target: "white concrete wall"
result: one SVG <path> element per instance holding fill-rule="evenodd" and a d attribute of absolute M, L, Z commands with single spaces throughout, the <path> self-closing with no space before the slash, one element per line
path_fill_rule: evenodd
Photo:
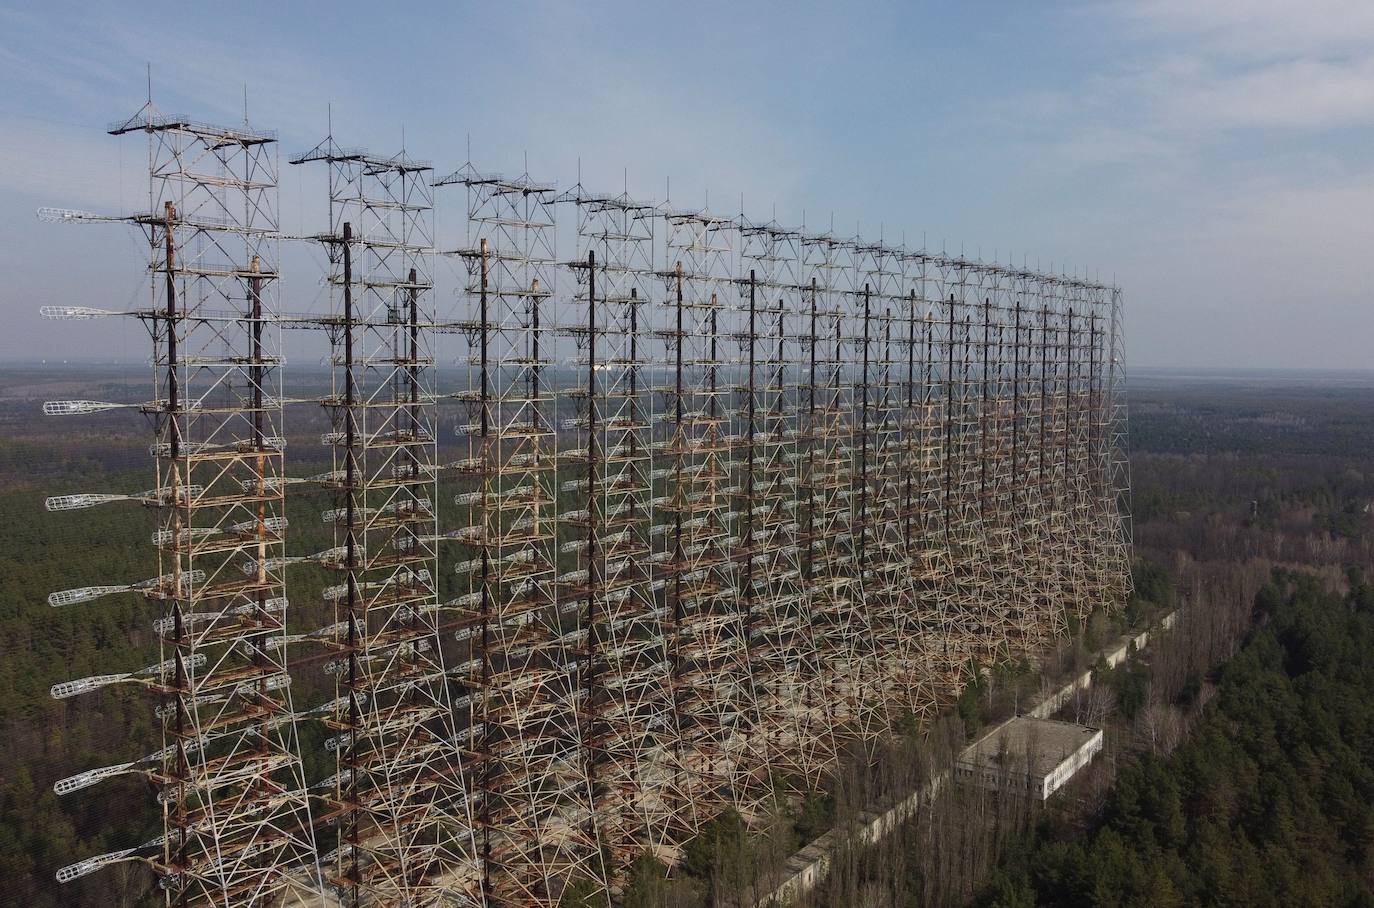
<path fill-rule="evenodd" d="M 1071 700 L 1074 695 L 1091 687 L 1093 670 L 1089 669 L 1073 679 L 1024 714 L 1034 718 L 1049 718 Z M 1125 636 L 1115 644 L 1099 653 L 1111 669 L 1118 666 L 1127 658 L 1132 642 L 1137 650 L 1144 649 L 1148 644 L 1151 632 L 1147 630 L 1133 636 Z M 1161 629 L 1172 629 L 1176 620 L 1176 612 L 1170 612 L 1159 621 Z"/>
<path fill-rule="evenodd" d="M 1086 742 L 1042 779 L 1041 786 L 1041 801 L 1046 800 L 1075 774 L 1092 760 L 1094 756 L 1102 750 L 1104 745 L 1104 733 L 1099 729 Z"/>
<path fill-rule="evenodd" d="M 821 882 L 830 865 L 832 852 L 840 840 L 838 830 L 831 830 L 792 857 L 787 864 L 797 862 L 800 866 L 771 893 L 756 900 L 756 908 L 785 905 Z M 948 779 L 948 772 L 934 777 L 921 788 L 881 814 L 863 814 L 853 835 L 864 844 L 874 844 L 905 820 L 920 806 L 935 796 Z M 1042 786 L 1043 798 L 1047 798 L 1081 767 L 1089 762 L 1103 747 L 1103 732 L 1098 729 L 1097 734 L 1045 779 Z M 1056 712 L 1076 693 L 1091 686 L 1093 673 L 1089 670 L 1073 678 L 1023 715 L 1044 719 Z M 1127 636 L 1101 654 L 1113 668 L 1126 659 L 1132 642 L 1138 651 L 1148 645 L 1151 632 L 1145 631 L 1133 636 Z M 1160 620 L 1161 629 L 1171 629 L 1175 623 L 1176 613 L 1170 613 Z M 1052 780 L 1062 771 L 1064 775 L 1052 784 Z M 1066 771 L 1065 766 L 1076 761 L 1076 765 Z M 960 762 L 967 758 L 967 751 L 960 758 Z M 977 741 L 969 749 L 977 747 Z"/>

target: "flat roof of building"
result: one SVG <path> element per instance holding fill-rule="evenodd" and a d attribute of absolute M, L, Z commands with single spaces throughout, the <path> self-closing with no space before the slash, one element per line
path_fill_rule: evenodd
<path fill-rule="evenodd" d="M 980 767 L 999 766 L 1035 777 L 1044 777 L 1092 740 L 1101 731 L 1096 728 L 1063 721 L 1017 716 L 992 730 L 969 746 L 961 755 L 960 762 L 974 764 Z"/>

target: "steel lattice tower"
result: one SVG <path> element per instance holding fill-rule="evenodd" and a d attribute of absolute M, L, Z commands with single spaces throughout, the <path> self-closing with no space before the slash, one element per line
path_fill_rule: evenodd
<path fill-rule="evenodd" d="M 849 289 L 850 245 L 830 234 L 803 234 L 801 240 L 802 288 L 808 296 L 806 375 L 798 387 L 803 415 L 801 430 L 807 440 L 802 475 L 806 577 L 811 594 L 826 705 L 835 718 L 837 735 L 870 743 L 885 734 L 890 726 L 886 703 L 881 694 L 882 678 L 873 620 L 858 576 L 854 485 L 856 457 L 854 399 L 851 369 L 855 347 L 862 343 L 862 307 L 856 318 Z"/>
<path fill-rule="evenodd" d="M 458 677 L 467 705 L 459 720 L 471 729 L 475 805 L 484 892 L 494 905 L 551 904 L 571 880 L 606 888 L 608 872 L 598 842 L 592 778 L 584 738 L 599 665 L 587 656 L 593 642 L 582 616 L 599 625 L 598 595 L 604 596 L 605 565 L 596 552 L 603 502 L 563 510 L 560 520 L 580 529 L 587 566 L 563 571 L 558 558 L 557 404 L 560 389 L 556 363 L 554 188 L 523 175 L 513 179 L 479 172 L 470 165 L 435 184 L 465 187 L 468 240 L 458 253 L 467 264 L 465 325 L 470 339 L 469 387 L 462 397 L 469 407 L 469 421 L 459 428 L 471 447 L 462 471 L 476 481 L 477 488 L 458 497 L 471 516 L 457 538 L 472 554 L 458 566 L 470 587 L 461 613 L 470 655 Z M 582 399 L 584 424 L 595 418 L 595 392 Z M 580 457 L 584 469 L 598 470 L 599 453 L 590 449 Z"/>
<path fill-rule="evenodd" d="M 560 467 L 573 475 L 560 481 L 560 493 L 580 495 L 587 503 L 585 520 L 575 520 L 559 552 L 576 556 L 588 577 L 584 605 L 586 644 L 584 722 L 586 769 L 600 823 L 600 839 L 617 869 L 629 864 L 645 849 L 663 854 L 675 835 L 673 802 L 685 796 L 673 790 L 672 754 L 679 734 L 673 702 L 662 578 L 655 578 L 653 509 L 665 503 L 654 496 L 668 474 L 654 465 L 650 350 L 653 338 L 641 312 L 654 294 L 654 207 L 627 196 L 591 193 L 578 186 L 560 198 L 576 207 L 579 258 L 572 265 L 579 279 L 565 325 L 577 344 L 576 366 L 585 385 L 567 391 L 579 410 L 563 424 L 584 442 L 560 452 Z"/>
<path fill-rule="evenodd" d="M 320 320 L 331 341 L 332 394 L 323 401 L 333 428 L 322 440 L 333 452 L 333 469 L 322 481 L 337 500 L 321 517 L 335 532 L 335 548 L 321 560 L 343 581 L 325 589 L 336 622 L 313 633 L 333 656 L 324 669 L 335 677 L 337 697 L 322 710 L 338 772 L 323 784 L 324 821 L 337 829 L 338 847 L 324 860 L 326 874 L 346 905 L 406 905 L 435 903 L 441 896 L 480 898 L 464 761 L 454 728 L 437 590 L 436 470 L 431 337 L 434 320 L 429 297 L 433 251 L 431 167 L 404 154 L 382 157 L 339 147 L 331 137 L 292 163 L 321 162 L 329 168 L 329 231 L 317 238 L 329 253 L 332 312 Z"/>
<path fill-rule="evenodd" d="M 853 251 L 857 293 L 860 297 L 867 325 L 862 329 L 867 353 L 859 358 L 867 366 L 859 378 L 863 385 L 858 391 L 868 430 L 861 444 L 863 481 L 860 496 L 864 559 L 862 585 L 865 590 L 884 669 L 883 688 L 893 719 L 912 714 L 928 698 L 922 693 L 926 681 L 915 602 L 919 593 L 904 537 L 901 504 L 903 500 L 906 452 L 902 443 L 902 368 L 912 369 L 912 361 L 899 355 L 906 329 L 905 345 L 910 353 L 912 318 L 901 319 L 901 313 L 913 305 L 902 276 L 906 261 L 899 250 L 877 243 L 856 242 Z"/>
<path fill-rule="evenodd" d="M 48 499 L 49 510 L 67 510 L 114 499 L 136 500 L 156 510 L 159 576 L 144 583 L 56 592 L 49 601 L 59 607 L 136 589 L 162 613 L 153 625 L 162 660 L 142 671 L 104 675 L 56 685 L 52 694 L 60 699 L 125 681 L 142 684 L 156 694 L 164 747 L 138 762 L 91 771 L 57 784 L 60 794 L 127 771 L 146 776 L 157 789 L 165 833 L 143 847 L 85 860 L 58 873 L 59 880 L 72 879 L 118 860 L 145 860 L 157 873 L 168 906 L 261 904 L 318 891 L 318 866 L 285 663 L 286 598 L 282 571 L 285 541 L 280 343 L 274 320 L 277 273 L 277 154 L 274 134 L 246 127 L 216 127 L 157 113 L 150 104 L 109 131 L 115 136 L 142 132 L 149 138 L 150 212 L 127 219 L 145 229 L 150 244 L 151 306 L 130 314 L 143 321 L 152 337 L 155 399 L 139 407 L 153 422 L 156 486 L 137 496 L 80 495 Z M 83 413 L 110 407 L 86 400 L 46 404 L 47 413 Z M 53 317 L 90 317 L 100 312 L 61 306 L 44 311 Z"/>
<path fill-rule="evenodd" d="M 767 787 L 766 768 L 749 757 L 759 720 L 747 635 L 752 618 L 748 604 L 737 599 L 732 534 L 736 517 L 729 492 L 733 466 L 726 350 L 732 315 L 725 300 L 732 287 L 731 221 L 704 211 L 665 209 L 665 276 L 669 296 L 664 327 L 667 381 L 657 389 L 670 433 L 656 448 L 671 467 L 663 510 L 670 556 L 658 564 L 667 599 L 675 709 L 680 735 L 674 754 L 677 785 L 688 792 L 689 827 L 700 824 L 728 805 L 752 814 Z"/>
<path fill-rule="evenodd" d="M 741 302 L 746 320 L 737 338 L 742 370 L 735 416 L 740 427 L 735 479 L 740 597 L 753 617 L 748 632 L 762 741 L 755 744 L 753 758 L 772 768 L 774 786 L 789 790 L 813 790 L 836 754 L 833 714 L 817 701 L 817 686 L 825 681 L 811 601 L 803 575 L 803 531 L 798 496 L 805 438 L 799 428 L 799 399 L 788 363 L 799 363 L 807 347 L 801 335 L 800 232 L 783 228 L 775 222 L 752 223 L 742 214 L 737 220 L 741 246 Z"/>

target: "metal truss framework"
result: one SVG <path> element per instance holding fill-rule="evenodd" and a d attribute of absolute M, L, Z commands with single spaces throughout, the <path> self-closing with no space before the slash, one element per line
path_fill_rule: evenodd
<path fill-rule="evenodd" d="M 387 158 L 337 146 L 332 136 L 291 163 L 325 163 L 329 172 L 329 231 L 317 238 L 329 252 L 332 312 L 315 322 L 330 335 L 333 391 L 324 401 L 333 428 L 321 441 L 333 451 L 333 467 L 321 482 L 338 500 L 321 516 L 335 531 L 335 546 L 323 561 L 343 582 L 326 588 L 325 598 L 333 603 L 335 623 L 301 636 L 324 645 L 335 657 L 324 666 L 336 679 L 336 697 L 321 712 L 337 762 L 337 774 L 319 784 L 325 804 L 319 822 L 335 828 L 338 846 L 323 863 L 326 875 L 345 905 L 430 904 L 445 899 L 479 901 L 472 813 L 441 634 L 446 607 L 438 599 L 437 475 L 432 340 L 436 328 L 431 300 L 433 247 L 431 167 L 402 153 Z"/>
<path fill-rule="evenodd" d="M 459 718 L 473 744 L 469 752 L 480 837 L 481 889 L 493 905 L 553 904 L 571 880 L 605 890 L 608 880 L 593 805 L 599 760 L 595 751 L 610 744 L 608 732 L 590 723 L 594 703 L 600 706 L 596 664 L 609 581 L 619 590 L 623 578 L 608 575 L 601 538 L 604 514 L 591 490 L 599 485 L 601 456 L 594 434 L 599 416 L 594 382 L 560 389 L 556 355 L 560 326 L 555 308 L 554 188 L 523 176 L 511 179 L 465 167 L 436 184 L 464 188 L 468 229 L 464 245 L 451 253 L 462 260 L 467 281 L 458 294 L 465 310 L 456 321 L 467 332 L 467 387 L 456 393 L 468 412 L 458 429 L 469 449 L 456 468 L 472 487 L 457 496 L 460 585 L 469 589 L 459 600 L 466 654 L 457 678 L 466 705 Z M 559 403 L 575 413 L 568 421 L 592 431 L 593 443 L 576 450 L 558 451 Z M 561 494 L 559 472 L 587 483 L 584 495 Z M 592 371 L 596 352 L 594 312 L 583 335 Z M 578 554 L 582 567 L 571 566 L 560 554 Z M 571 499 L 583 502 L 581 509 L 559 506 Z"/>
<path fill-rule="evenodd" d="M 730 807 L 754 823 L 787 798 L 816 788 L 841 756 L 946 708 L 977 670 L 1032 654 L 1098 607 L 1118 608 L 1130 585 L 1120 290 L 1084 280 L 672 206 L 463 168 L 442 180 L 405 154 L 382 158 L 326 141 L 300 159 L 329 167 L 328 272 L 330 312 L 306 317 L 275 314 L 275 161 L 269 136 L 142 114 L 116 131 L 147 130 L 153 142 L 154 214 L 138 218 L 153 242 L 154 306 L 134 314 L 152 328 L 157 366 L 158 485 L 141 494 L 51 498 L 54 509 L 133 499 L 160 511 L 162 570 L 152 581 L 54 594 L 54 605 L 137 589 L 162 604 L 163 660 L 141 671 L 59 685 L 58 696 L 128 679 L 160 693 L 166 747 L 142 761 L 59 782 L 68 791 L 114 773 L 141 772 L 159 782 L 167 824 L 160 841 L 64 869 L 69 878 L 121 859 L 148 859 L 162 876 L 170 904 L 242 904 L 296 895 L 351 905 L 556 905 L 571 886 L 609 901 L 629 863 L 647 850 L 671 861 L 708 820 Z M 282 473 L 277 326 L 324 329 L 332 346 L 331 469 L 302 481 Z M 304 561 L 333 570 L 333 624 L 286 635 L 282 568 Z M 308 482 L 332 495 L 333 549 L 287 557 L 282 492 Z M 464 240 L 437 253 L 461 278 L 451 293 L 435 294 L 434 186 L 463 198 Z M 305 790 L 296 722 L 323 721 L 337 772 Z M 296 715 L 288 682 L 326 659 L 335 697 Z M 436 444 L 446 412 L 455 412 L 461 457 L 440 464 Z M 557 258 L 558 214 L 574 222 L 576 256 Z M 434 364 L 457 359 L 454 387 L 439 387 Z M 50 412 L 90 412 L 115 405 L 68 400 Z M 198 156 L 215 162 L 214 180 L 191 164 Z M 100 311 L 67 306 L 56 316 L 88 317 Z M 287 645 L 308 648 L 288 666 Z"/>
<path fill-rule="evenodd" d="M 246 127 L 222 128 L 159 114 L 150 105 L 110 130 L 113 135 L 145 133 L 149 141 L 149 211 L 126 219 L 145 229 L 149 242 L 150 306 L 132 313 L 148 327 L 153 346 L 154 398 L 140 407 L 154 425 L 155 487 L 131 498 L 156 511 L 159 577 L 135 586 L 160 612 L 153 626 L 162 660 L 141 672 L 108 675 L 55 685 L 52 695 L 62 698 L 128 680 L 144 685 L 155 695 L 164 747 L 137 763 L 91 771 L 57 784 L 63 793 L 125 771 L 146 776 L 157 790 L 164 834 L 142 847 L 90 859 L 59 871 L 59 879 L 71 879 L 117 860 L 145 860 L 157 871 L 169 906 L 266 904 L 319 891 L 318 861 L 286 664 L 285 534 L 280 331 L 275 323 L 278 237 L 275 135 Z M 131 587 L 103 587 L 52 594 L 51 604 L 62 606 Z M 105 496 L 65 496 L 47 501 L 51 510 L 89 506 Z M 50 413 L 86 413 L 100 404 L 72 400 L 45 405 Z M 93 317 L 89 310 L 49 309 L 47 315 L 60 318 Z"/>

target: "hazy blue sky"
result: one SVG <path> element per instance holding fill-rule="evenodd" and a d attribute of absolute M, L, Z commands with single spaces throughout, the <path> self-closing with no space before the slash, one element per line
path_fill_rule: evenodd
<path fill-rule="evenodd" d="M 325 133 L 328 102 L 340 141 L 390 153 L 402 143 L 444 170 L 471 157 L 484 169 L 530 173 L 569 186 L 582 159 L 583 183 L 662 200 L 670 176 L 673 202 L 735 213 L 742 192 L 749 213 L 836 227 L 951 250 L 1115 277 L 1128 293 L 1128 361 L 1142 366 L 1366 367 L 1374 325 L 1369 259 L 1374 256 L 1374 7 L 1369 0 L 1152 0 L 1139 3 L 624 3 L 353 4 L 349 3 L 8 4 L 0 7 L 0 299 L 8 328 L 0 333 L 0 358 L 143 356 L 142 336 L 112 325 L 65 332 L 35 316 L 41 302 L 120 306 L 142 294 L 132 233 L 38 223 L 33 208 L 54 205 L 112 212 L 140 207 L 143 145 L 105 136 L 104 125 L 139 108 L 151 62 L 155 100 L 165 110 L 231 123 L 241 118 L 245 86 L 253 124 L 280 130 L 283 154 L 308 148 Z M 298 168 L 282 167 L 283 226 L 308 223 L 324 204 Z"/>

